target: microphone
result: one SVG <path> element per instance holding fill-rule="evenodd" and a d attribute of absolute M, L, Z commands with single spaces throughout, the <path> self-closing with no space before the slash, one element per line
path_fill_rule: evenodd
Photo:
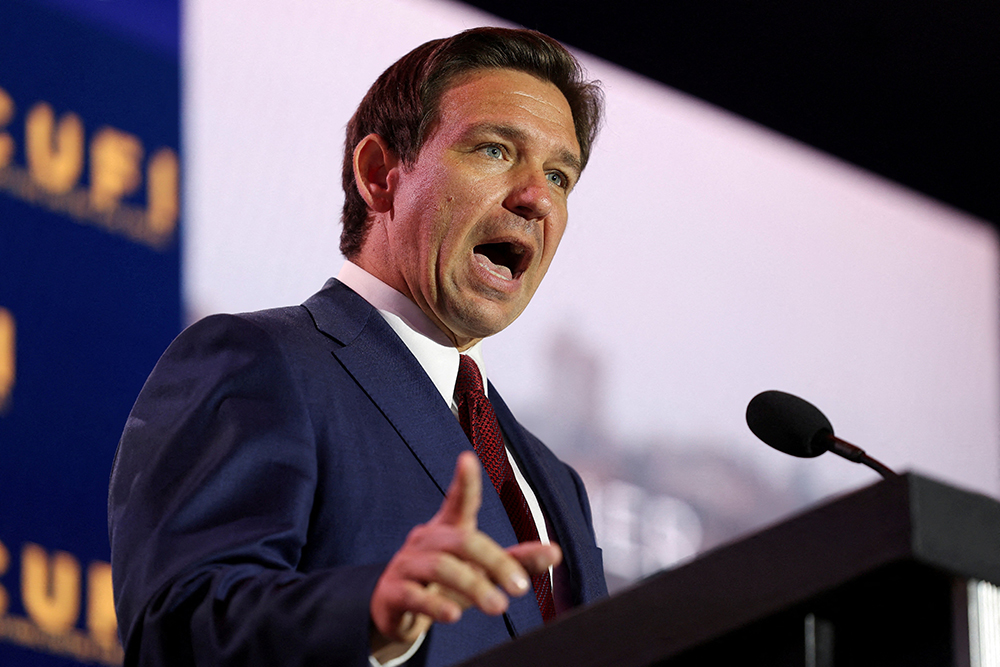
<path fill-rule="evenodd" d="M 818 408 L 801 398 L 784 392 L 772 390 L 763 392 L 754 397 L 747 406 L 746 419 L 750 430 L 760 439 L 775 449 L 797 457 L 811 458 L 830 451 L 853 462 L 861 463 L 873 469 L 887 479 L 897 476 L 895 472 L 868 455 L 860 448 L 836 437 L 829 421 Z"/>

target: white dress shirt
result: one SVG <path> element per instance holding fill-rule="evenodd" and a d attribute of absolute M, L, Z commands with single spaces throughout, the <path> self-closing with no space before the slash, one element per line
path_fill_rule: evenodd
<path fill-rule="evenodd" d="M 346 261 L 336 278 L 374 306 L 415 357 L 456 417 L 458 409 L 454 396 L 460 354 L 448 338 L 412 300 L 353 263 Z M 528 505 L 541 542 L 548 545 L 549 539 L 545 519 L 535 494 L 521 472 L 507 445 L 505 436 L 505 450 L 516 479 Z M 370 661 L 374 667 L 394 667 L 407 661 L 418 650 L 424 638 L 423 634 L 404 655 L 381 664 L 371 656 Z M 474 360 L 483 376 L 484 391 L 489 392 L 482 350 L 482 340 L 464 352 Z M 563 597 L 553 588 L 555 597 Z M 550 579 L 553 573 L 550 567 Z"/>

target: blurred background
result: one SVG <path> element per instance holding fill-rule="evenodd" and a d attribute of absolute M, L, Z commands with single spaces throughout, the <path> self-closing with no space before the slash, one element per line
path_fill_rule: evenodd
<path fill-rule="evenodd" d="M 105 511 L 107 478 L 121 426 L 146 375 L 179 328 L 204 315 L 300 303 L 339 270 L 340 163 L 345 124 L 371 82 L 398 57 L 424 41 L 479 25 L 526 25 L 564 40 L 607 91 L 607 121 L 584 177 L 570 199 L 570 225 L 546 281 L 521 319 L 485 345 L 489 375 L 517 416 L 586 478 L 612 589 L 775 522 L 831 496 L 878 481 L 876 473 L 832 456 L 801 461 L 769 449 L 748 431 L 743 416 L 748 399 L 766 388 L 793 392 L 819 405 L 842 436 L 896 470 L 911 470 L 1000 498 L 1000 334 L 997 226 L 1000 221 L 997 8 L 969 0 L 941 5 L 883 0 L 809 8 L 798 3 L 676 2 L 655 10 L 634 2 L 521 2 L 242 0 L 7 0 L 0 7 L 0 665 L 120 664 L 110 599 Z"/>

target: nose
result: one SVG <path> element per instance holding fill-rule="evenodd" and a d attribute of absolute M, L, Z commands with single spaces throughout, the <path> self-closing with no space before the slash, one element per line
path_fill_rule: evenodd
<path fill-rule="evenodd" d="M 533 171 L 523 175 L 514 185 L 504 202 L 504 207 L 508 210 L 525 219 L 532 220 L 545 217 L 552 209 L 552 200 L 551 187 L 546 174 L 542 171 Z"/>

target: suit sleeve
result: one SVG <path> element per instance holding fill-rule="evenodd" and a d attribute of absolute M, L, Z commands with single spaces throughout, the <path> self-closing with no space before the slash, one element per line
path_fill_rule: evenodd
<path fill-rule="evenodd" d="M 317 481 L 316 438 L 298 381 L 292 374 L 279 346 L 262 328 L 237 316 L 215 316 L 192 326 L 176 339 L 156 366 L 138 398 L 123 433 L 112 474 L 109 499 L 109 522 L 116 605 L 128 665 L 288 665 L 368 665 L 369 600 L 384 563 L 349 565 L 305 572 L 298 567 L 308 545 L 309 523 Z"/>

